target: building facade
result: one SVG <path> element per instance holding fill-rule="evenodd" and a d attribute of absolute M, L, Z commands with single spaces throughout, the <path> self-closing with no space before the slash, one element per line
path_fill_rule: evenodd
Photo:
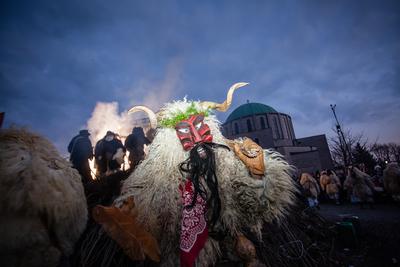
<path fill-rule="evenodd" d="M 284 113 L 279 112 L 270 106 L 259 103 L 247 103 L 235 109 L 228 117 L 222 127 L 223 134 L 229 139 L 233 139 L 241 137 L 246 137 L 250 138 L 265 149 L 273 149 L 285 156 L 289 163 L 297 167 L 300 172 L 314 172 L 318 170 L 333 168 L 331 156 L 325 135 L 320 135 L 296 139 L 291 117 Z"/>

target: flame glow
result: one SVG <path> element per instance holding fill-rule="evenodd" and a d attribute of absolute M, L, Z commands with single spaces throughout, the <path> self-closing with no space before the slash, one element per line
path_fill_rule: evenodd
<path fill-rule="evenodd" d="M 133 127 L 143 127 L 145 133 L 149 127 L 147 119 L 138 119 L 131 115 L 130 116 L 126 110 L 118 115 L 118 103 L 114 102 L 108 103 L 98 102 L 95 107 L 90 118 L 87 123 L 87 128 L 91 134 L 90 137 L 92 144 L 95 146 L 98 141 L 102 139 L 105 135 L 107 131 L 111 131 L 117 134 L 124 145 L 126 137 L 132 132 Z M 92 178 L 96 180 L 96 176 L 95 159 L 89 161 L 89 165 L 91 169 Z M 125 170 L 129 168 L 129 163 L 128 158 L 129 154 L 128 150 L 124 158 L 124 162 L 121 166 L 121 170 Z"/>

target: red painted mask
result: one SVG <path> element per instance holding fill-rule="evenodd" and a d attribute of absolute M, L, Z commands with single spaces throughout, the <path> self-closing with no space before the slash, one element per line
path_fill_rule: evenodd
<path fill-rule="evenodd" d="M 187 120 L 183 120 L 176 124 L 175 128 L 177 135 L 180 140 L 185 151 L 192 149 L 197 143 L 208 142 L 212 142 L 212 136 L 210 133 L 210 129 L 208 125 L 204 123 L 204 116 L 200 114 L 198 115 L 194 115 L 190 116 Z"/>

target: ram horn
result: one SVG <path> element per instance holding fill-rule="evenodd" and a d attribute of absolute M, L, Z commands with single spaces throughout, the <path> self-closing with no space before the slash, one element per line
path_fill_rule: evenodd
<path fill-rule="evenodd" d="M 141 111 L 145 112 L 148 116 L 150 121 L 150 124 L 151 128 L 157 128 L 157 117 L 155 113 L 149 108 L 145 106 L 133 106 L 128 112 L 129 114 Z"/>
<path fill-rule="evenodd" d="M 235 84 L 231 86 L 227 94 L 227 99 L 222 103 L 218 103 L 206 101 L 201 102 L 200 105 L 205 109 L 216 109 L 216 110 L 224 112 L 229 109 L 230 105 L 231 105 L 232 101 L 233 94 L 235 90 L 241 87 L 248 85 L 250 83 L 240 82 L 239 83 L 235 83 Z"/>

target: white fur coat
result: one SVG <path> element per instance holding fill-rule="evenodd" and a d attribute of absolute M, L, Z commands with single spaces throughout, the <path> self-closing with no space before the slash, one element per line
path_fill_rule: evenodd
<path fill-rule="evenodd" d="M 122 194 L 116 203 L 120 203 L 129 196 L 134 196 L 136 204 L 139 210 L 139 220 L 158 240 L 162 253 L 161 266 L 179 266 L 179 242 L 182 204 L 180 198 L 179 186 L 183 178 L 179 170 L 179 164 L 188 158 L 188 152 L 184 152 L 173 128 L 159 128 L 153 142 L 150 146 L 147 158 L 139 165 L 135 171 L 123 184 Z M 221 226 L 230 237 L 235 238 L 238 232 L 244 227 L 250 227 L 261 239 L 261 230 L 263 223 L 283 219 L 294 200 L 295 185 L 290 175 L 292 169 L 277 152 L 265 151 L 265 176 L 263 180 L 257 180 L 251 177 L 245 165 L 237 158 L 233 152 L 218 147 L 215 151 L 217 171 L 216 173 L 219 184 L 219 192 L 222 204 L 220 218 Z M 210 237 L 197 260 L 197 266 L 209 266 L 214 265 L 220 255 L 220 244 Z M 205 122 L 209 125 L 215 143 L 226 144 L 225 140 L 220 131 L 219 124 L 215 116 L 211 115 L 205 118 Z M 175 113 L 178 109 L 183 111 L 192 103 L 185 100 L 171 103 L 164 108 L 164 112 Z M 199 107 L 198 102 L 194 102 Z"/>

